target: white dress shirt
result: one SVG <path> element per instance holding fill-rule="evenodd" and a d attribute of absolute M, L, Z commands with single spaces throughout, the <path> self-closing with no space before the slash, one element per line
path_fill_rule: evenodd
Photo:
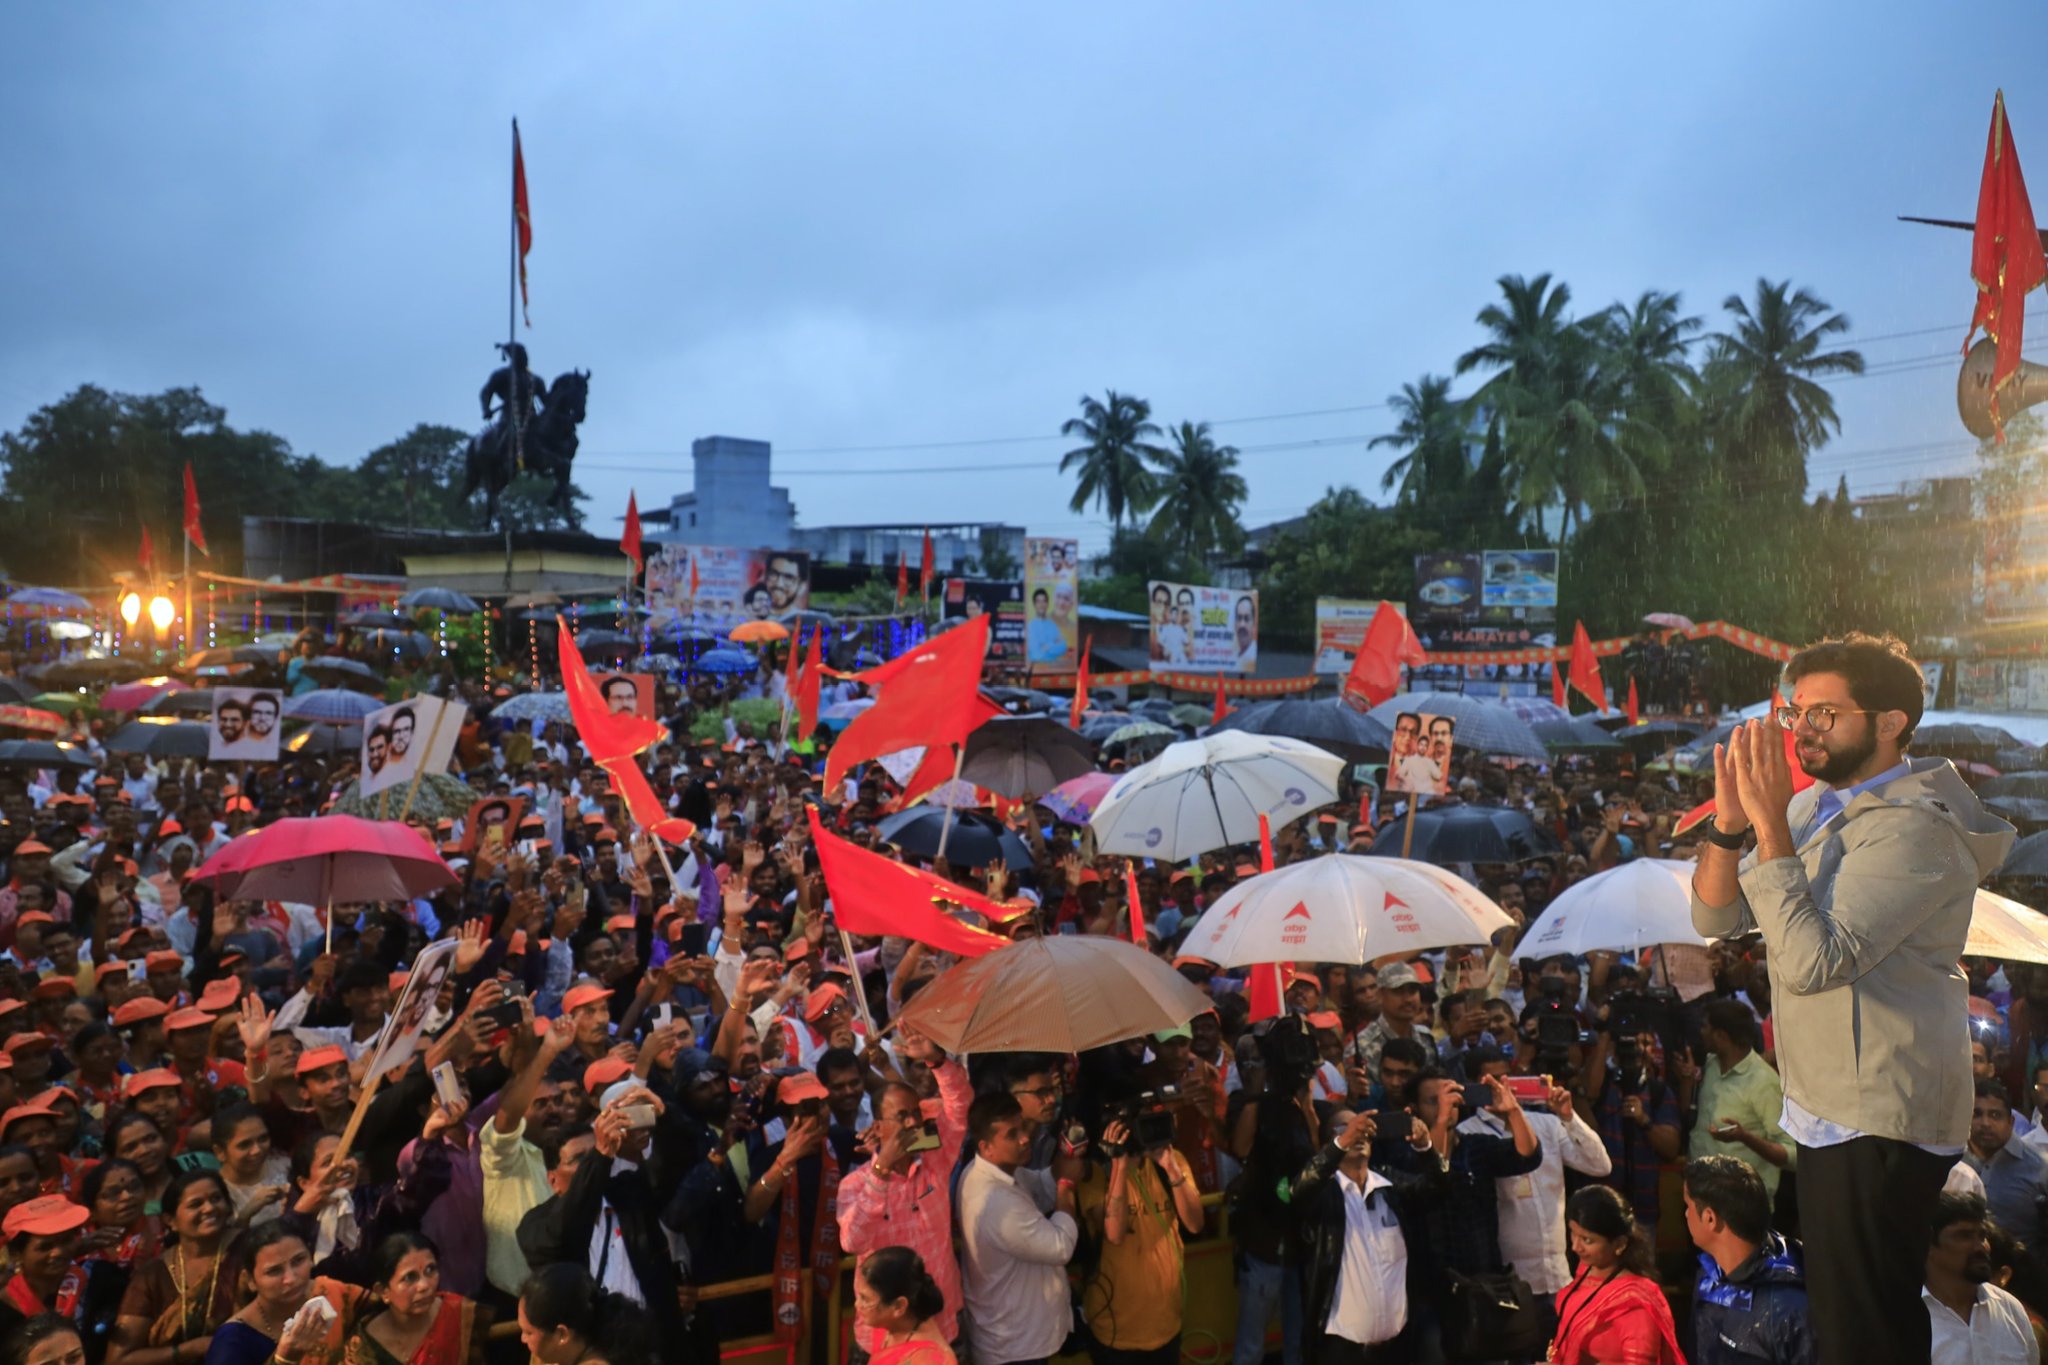
<path fill-rule="evenodd" d="M 964 1299 L 970 1315 L 972 1352 L 977 1365 L 999 1365 L 1056 1356 L 1072 1329 L 1071 1301 L 1065 1267 L 1075 1251 L 1079 1227 L 1064 1210 L 1045 1216 L 1013 1176 L 977 1155 L 961 1182 L 958 1212 L 961 1231 Z"/>
<path fill-rule="evenodd" d="M 1528 1110 L 1524 1114 L 1541 1145 L 1541 1164 L 1533 1173 L 1496 1179 L 1499 1243 L 1502 1254 L 1537 1294 L 1554 1294 L 1570 1283 L 1567 1246 L 1565 1166 L 1595 1179 L 1610 1174 L 1613 1160 L 1600 1136 L 1573 1111 L 1565 1121 L 1546 1111 Z M 1506 1121 L 1484 1110 L 1459 1125 L 1462 1132 L 1510 1137 Z"/>
<path fill-rule="evenodd" d="M 2024 1307 L 2016 1297 L 1994 1285 L 1979 1285 L 1977 1299 L 1967 1322 L 1923 1288 L 1923 1300 L 1933 1332 L 1930 1365 L 2040 1365 L 2039 1347 Z"/>
<path fill-rule="evenodd" d="M 1407 1321 L 1407 1248 L 1389 1197 L 1374 1193 L 1390 1188 L 1390 1182 L 1376 1171 L 1368 1169 L 1363 1189 L 1339 1169 L 1335 1176 L 1344 1200 L 1346 1233 L 1341 1266 L 1324 1331 L 1334 1336 L 1365 1346 L 1388 1342 L 1403 1330 Z"/>

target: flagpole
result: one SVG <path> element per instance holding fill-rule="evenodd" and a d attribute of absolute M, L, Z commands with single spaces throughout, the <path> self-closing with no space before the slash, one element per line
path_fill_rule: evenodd
<path fill-rule="evenodd" d="M 517 342 L 517 318 L 519 231 L 516 197 L 510 215 L 510 253 L 508 287 L 508 342 Z M 512 121 L 515 175 L 518 156 L 518 134 L 517 121 L 515 116 Z M 516 441 L 519 428 L 515 425 L 513 429 Z"/>

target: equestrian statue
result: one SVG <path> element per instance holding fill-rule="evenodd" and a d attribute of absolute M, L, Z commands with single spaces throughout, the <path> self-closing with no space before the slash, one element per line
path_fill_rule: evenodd
<path fill-rule="evenodd" d="M 465 501 L 480 487 L 487 491 L 486 528 L 496 522 L 499 497 L 521 469 L 552 477 L 555 482 L 546 505 L 567 512 L 571 469 L 578 447 L 577 426 L 585 419 L 589 372 L 576 370 L 558 376 L 551 386 L 529 370 L 525 347 L 516 341 L 497 345 L 506 362 L 492 373 L 479 395 L 486 428 L 468 442 L 465 459 Z"/>

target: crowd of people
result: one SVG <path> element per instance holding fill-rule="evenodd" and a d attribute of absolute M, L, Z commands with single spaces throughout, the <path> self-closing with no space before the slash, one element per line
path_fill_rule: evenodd
<path fill-rule="evenodd" d="M 1030 865 L 963 867 L 903 854 L 1013 913 L 986 926 L 1008 936 L 1141 933 L 1213 1006 L 1184 1025 L 1081 1054 L 948 1054 L 900 1016 L 954 961 L 916 941 L 840 937 L 808 820 L 874 851 L 897 788 L 879 764 L 825 787 L 825 740 L 797 745 L 728 721 L 722 742 L 685 738 L 720 693 L 661 689 L 673 738 L 641 755 L 653 792 L 696 833 L 659 850 L 564 726 L 499 723 L 483 681 L 443 679 L 476 713 L 457 758 L 476 794 L 526 798 L 512 838 L 469 842 L 459 820 L 411 817 L 457 875 L 454 888 L 414 902 L 329 907 L 219 900 L 191 874 L 232 839 L 280 816 L 318 814 L 352 775 L 348 763 L 305 755 L 239 769 L 95 754 L 99 766 L 0 774 L 0 1323 L 7 1359 L 37 1365 L 446 1365 L 525 1356 L 552 1365 L 715 1359 L 729 1343 L 768 1336 L 823 1354 L 837 1304 L 853 1358 L 893 1365 L 1024 1365 L 1082 1351 L 1101 1365 L 1231 1357 L 1238 1365 L 1459 1360 L 1799 1362 L 1842 1359 L 1804 1241 L 1847 1266 L 1845 1239 L 1881 1237 L 1923 1292 L 1910 1303 L 1936 1361 L 2038 1360 L 2048 1289 L 2040 1248 L 2048 1188 L 2048 968 L 1960 958 L 1956 925 L 1891 930 L 1834 905 L 1867 893 L 1856 846 L 1774 902 L 1754 869 L 1728 894 L 1715 858 L 1751 838 L 1784 863 L 1746 747 L 1695 789 L 1601 765 L 1507 766 L 1459 748 L 1450 799 L 1520 807 L 1558 837 L 1560 855 L 1459 869 L 1518 922 L 1489 944 L 1285 969 L 1280 1014 L 1256 1020 L 1244 976 L 1180 954 L 1194 921 L 1257 868 L 1257 849 L 1219 849 L 1182 868 L 1094 856 L 1085 828 L 1026 802 L 1004 813 Z M 1701 860 L 1698 916 L 1715 921 L 1716 945 L 1524 959 L 1521 928 L 1582 879 L 1643 856 Z M 1835 762 L 1869 737 L 1896 758 L 1920 713 L 1859 656 L 1830 655 L 1795 676 L 1848 688 L 1830 703 L 1796 696 L 1790 724 L 1836 805 L 1802 831 L 1796 858 L 1901 809 Z M 444 938 L 456 948 L 417 1058 L 374 1087 L 363 1078 L 421 949 Z M 1375 826 L 1352 795 L 1274 832 L 1278 864 L 1363 849 Z M 1231 1340 L 1190 1292 L 1192 1252 L 1226 1244 L 1237 1300 Z M 1933 1016 L 1922 1037 L 1850 1054 L 1834 990 L 1853 991 L 1870 1034 Z M 1890 1194 L 1885 1169 L 1811 1157 L 1907 1143 L 1915 1197 Z M 1974 1086 L 1944 1072 L 1947 1036 L 1969 1041 Z M 1716 819 L 1680 834 L 1678 813 L 1711 795 Z M 1981 877 L 1957 855 L 1919 882 Z M 1909 948 L 1918 978 L 1885 976 Z M 1893 1084 L 1900 1114 L 1866 1098 Z"/>

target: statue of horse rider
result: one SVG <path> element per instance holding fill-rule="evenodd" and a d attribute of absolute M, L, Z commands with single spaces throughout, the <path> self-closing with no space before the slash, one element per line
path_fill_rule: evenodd
<path fill-rule="evenodd" d="M 479 396 L 483 419 L 488 423 L 498 411 L 517 412 L 520 428 L 527 427 L 538 414 L 547 391 L 545 380 L 529 370 L 527 353 L 522 343 L 514 342 L 498 343 L 497 348 L 508 362 L 494 371 L 481 389 Z"/>

